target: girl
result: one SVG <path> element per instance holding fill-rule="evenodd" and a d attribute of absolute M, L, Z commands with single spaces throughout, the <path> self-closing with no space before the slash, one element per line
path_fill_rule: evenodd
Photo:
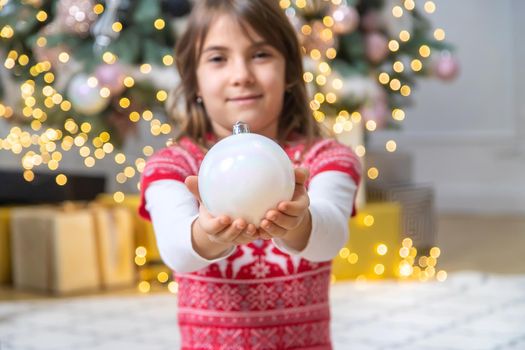
<path fill-rule="evenodd" d="M 201 0 L 196 2 L 186 31 L 177 44 L 177 67 L 182 80 L 175 96 L 183 99 L 185 112 L 180 124 L 181 134 L 174 145 L 161 150 L 150 158 L 143 173 L 140 213 L 153 222 L 161 255 L 165 263 L 174 270 L 179 287 L 178 314 L 183 349 L 331 349 L 328 295 L 331 261 L 348 239 L 348 222 L 360 174 L 360 162 L 351 150 L 333 140 L 321 138 L 319 128 L 309 112 L 303 77 L 301 51 L 294 31 L 276 0 Z M 296 187 L 293 198 L 268 211 L 260 223 L 248 223 L 241 219 L 223 216 L 213 217 L 200 202 L 196 175 L 206 151 L 217 141 L 231 134 L 232 126 L 237 121 L 247 122 L 251 131 L 272 138 L 282 146 L 295 165 Z"/>

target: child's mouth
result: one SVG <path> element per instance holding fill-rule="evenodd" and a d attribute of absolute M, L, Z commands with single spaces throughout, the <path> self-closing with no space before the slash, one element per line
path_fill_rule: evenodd
<path fill-rule="evenodd" d="M 260 99 L 264 95 L 248 95 L 244 96 L 241 96 L 230 98 L 229 97 L 227 101 L 232 102 L 239 104 L 249 104 L 254 102 Z"/>

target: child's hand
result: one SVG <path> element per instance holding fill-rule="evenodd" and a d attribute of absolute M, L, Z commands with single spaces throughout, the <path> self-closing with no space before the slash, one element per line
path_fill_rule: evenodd
<path fill-rule="evenodd" d="M 276 209 L 272 209 L 267 212 L 264 219 L 260 222 L 261 237 L 265 239 L 276 237 L 283 237 L 288 233 L 299 227 L 307 218 L 309 221 L 309 209 L 310 200 L 306 189 L 304 185 L 309 176 L 308 170 L 303 168 L 297 168 L 295 171 L 295 190 L 291 200 L 279 203 Z"/>
<path fill-rule="evenodd" d="M 223 215 L 215 217 L 210 213 L 202 203 L 198 187 L 198 176 L 189 176 L 185 181 L 186 186 L 199 202 L 199 216 L 196 223 L 203 232 L 206 233 L 210 241 L 222 244 L 234 244 L 236 245 L 249 243 L 258 238 L 257 230 L 254 224 L 249 224 L 243 219 L 232 220 L 229 216 Z"/>

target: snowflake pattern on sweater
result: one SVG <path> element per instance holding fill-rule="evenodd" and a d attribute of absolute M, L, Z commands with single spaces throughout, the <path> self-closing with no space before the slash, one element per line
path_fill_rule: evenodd
<path fill-rule="evenodd" d="M 178 303 L 178 318 L 181 334 L 182 350 L 215 349 L 231 350 L 236 349 L 311 349 L 322 350 L 331 349 L 329 326 L 330 317 L 328 296 L 331 266 L 331 261 L 314 263 L 295 255 L 290 255 L 277 248 L 272 241 L 257 240 L 251 243 L 238 246 L 232 255 L 203 269 L 190 273 L 174 273 L 179 286 Z M 309 169 L 310 177 L 306 183 L 307 188 L 313 177 L 324 171 L 341 171 L 351 176 L 355 183 L 359 183 L 361 172 L 359 159 L 349 148 L 332 139 L 318 140 L 308 149 L 305 142 L 300 139 L 284 144 L 283 148 L 295 166 Z M 206 152 L 188 138 L 181 138 L 179 142 L 156 153 L 148 161 L 142 175 L 140 214 L 149 220 L 149 214 L 145 208 L 144 194 L 149 184 L 162 179 L 184 181 L 187 176 L 196 175 Z"/>

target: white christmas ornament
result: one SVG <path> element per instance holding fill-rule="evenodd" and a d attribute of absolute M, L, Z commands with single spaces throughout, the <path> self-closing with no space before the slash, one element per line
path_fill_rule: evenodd
<path fill-rule="evenodd" d="M 99 91 L 99 87 L 93 87 L 88 84 L 88 75 L 81 73 L 74 76 L 71 80 L 67 89 L 67 95 L 75 110 L 86 115 L 93 115 L 98 113 L 105 109 L 108 106 L 110 99 L 101 97 Z"/>
<path fill-rule="evenodd" d="M 271 139 L 261 135 L 250 133 L 246 124 L 238 122 L 234 127 L 232 135 L 221 140 L 208 151 L 201 165 L 198 176 L 198 182 L 201 199 L 208 210 L 213 216 L 226 215 L 233 219 L 242 218 L 248 222 L 258 226 L 268 210 L 275 208 L 282 201 L 291 200 L 295 186 L 295 178 L 292 164 L 287 155 L 281 147 Z"/>

